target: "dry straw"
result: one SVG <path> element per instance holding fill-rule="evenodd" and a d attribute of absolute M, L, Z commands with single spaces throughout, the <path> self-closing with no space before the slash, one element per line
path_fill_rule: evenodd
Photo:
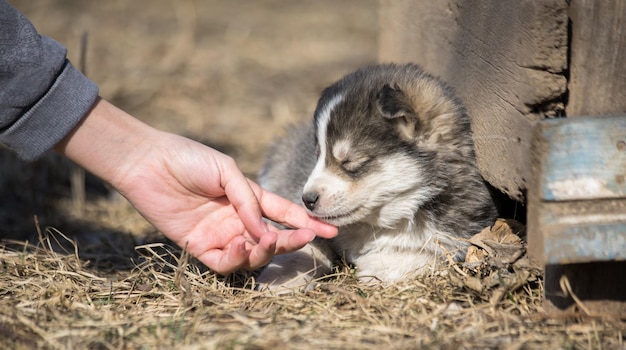
<path fill-rule="evenodd" d="M 334 275 L 322 279 L 314 290 L 308 293 L 276 296 L 254 290 L 254 274 L 237 274 L 225 277 L 217 276 L 193 260 L 185 252 L 162 243 L 154 243 L 137 246 L 138 258 L 133 259 L 131 268 L 93 268 L 90 261 L 83 258 L 76 243 L 57 230 L 47 229 L 39 231 L 39 242 L 34 245 L 12 241 L 0 245 L 0 336 L 2 347 L 9 349 L 29 349 L 34 348 L 67 349 L 92 348 L 101 349 L 175 348 L 188 349 L 296 349 L 319 348 L 329 349 L 484 348 L 520 349 L 612 349 L 624 347 L 624 321 L 599 317 L 548 317 L 542 313 L 542 288 L 539 270 L 524 263 L 525 253 L 507 264 L 502 256 L 496 259 L 486 255 L 482 261 L 444 266 L 430 275 L 389 286 L 365 286 L 356 282 L 353 270 L 347 266 L 337 269 Z M 110 259 L 116 252 L 103 250 L 101 260 Z M 130 258 L 117 255 L 115 261 Z"/>

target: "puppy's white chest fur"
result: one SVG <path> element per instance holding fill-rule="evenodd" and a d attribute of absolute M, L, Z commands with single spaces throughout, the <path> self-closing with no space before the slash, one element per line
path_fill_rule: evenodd
<path fill-rule="evenodd" d="M 356 266 L 356 276 L 362 281 L 378 280 L 382 282 L 391 282 L 414 275 L 422 269 L 426 269 L 436 263 L 437 257 L 434 243 L 437 239 L 429 232 L 411 230 L 373 229 L 364 225 L 355 225 L 345 232 L 343 230 L 341 235 L 333 243 L 336 251 L 345 252 L 345 258 Z"/>

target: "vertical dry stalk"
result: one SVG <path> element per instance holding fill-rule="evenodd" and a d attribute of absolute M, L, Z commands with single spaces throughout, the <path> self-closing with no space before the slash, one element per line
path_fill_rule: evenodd
<path fill-rule="evenodd" d="M 85 181 L 85 172 L 83 168 L 75 164 L 73 164 L 70 181 L 71 185 L 72 199 L 72 204 L 77 215 L 82 215 L 84 212 L 86 198 Z M 87 75 L 86 66 L 86 60 L 88 37 L 88 33 L 84 32 L 81 38 L 80 53 L 80 70 L 85 76 Z"/>
<path fill-rule="evenodd" d="M 182 303 L 188 306 L 192 304 L 192 294 L 190 288 L 190 284 L 187 279 L 186 272 L 190 257 L 186 245 L 184 250 L 182 250 L 180 258 L 178 260 L 178 265 L 175 270 L 174 277 L 174 284 L 180 293 L 180 299 Z"/>

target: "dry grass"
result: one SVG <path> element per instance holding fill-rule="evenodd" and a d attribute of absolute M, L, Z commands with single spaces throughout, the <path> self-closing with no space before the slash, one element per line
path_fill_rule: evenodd
<path fill-rule="evenodd" d="M 408 348 L 609 349 L 624 348 L 626 325 L 622 320 L 598 317 L 549 317 L 543 314 L 541 273 L 525 261 L 524 245 L 503 249 L 510 255 L 486 257 L 476 249 L 473 262 L 442 267 L 430 275 L 388 287 L 359 285 L 349 267 L 340 268 L 309 293 L 278 297 L 254 291 L 254 273 L 217 277 L 161 238 L 126 202 L 114 197 L 97 181 L 89 179 L 86 207 L 77 212 L 71 203 L 68 182 L 70 165 L 54 156 L 33 164 L 22 164 L 0 149 L 0 234 L 5 240 L 0 243 L 0 348 L 15 349 L 136 349 L 166 348 L 231 349 L 404 349 Z M 376 60 L 376 0 L 288 2 L 268 0 L 258 1 L 151 1 L 13 0 L 35 23 L 38 29 L 64 43 L 75 62 L 82 32 L 89 31 L 88 75 L 99 84 L 103 95 L 150 124 L 206 142 L 233 155 L 246 173 L 253 177 L 265 145 L 287 122 L 309 118 L 322 88 L 358 66 Z M 478 239 L 475 247 L 490 248 Z"/>
<path fill-rule="evenodd" d="M 335 275 L 324 278 L 313 291 L 303 294 L 276 296 L 253 290 L 254 276 L 242 274 L 220 277 L 200 266 L 179 250 L 160 243 L 137 246 L 138 257 L 133 260 L 133 268 L 93 269 L 90 261 L 82 257 L 77 245 L 56 230 L 46 229 L 37 245 L 11 243 L 0 246 L 0 333 L 4 349 L 48 348 L 52 349 L 89 348 L 116 349 L 152 348 L 235 349 L 297 349 L 318 348 L 331 349 L 482 348 L 531 349 L 623 349 L 625 324 L 617 319 L 574 317 L 550 318 L 542 314 L 541 284 L 533 270 L 526 268 L 528 279 L 510 286 L 503 282 L 478 293 L 460 281 L 462 274 L 482 279 L 460 264 L 439 270 L 428 276 L 386 287 L 361 285 L 356 282 L 349 267 L 340 268 Z M 115 258 L 114 252 L 102 251 L 102 260 L 124 260 L 125 252 Z M 510 265 L 501 272 L 504 281 L 508 272 L 517 270 Z M 55 252 L 52 247 L 66 247 L 65 251 Z M 505 291 L 502 298 L 493 298 L 501 290 Z"/>

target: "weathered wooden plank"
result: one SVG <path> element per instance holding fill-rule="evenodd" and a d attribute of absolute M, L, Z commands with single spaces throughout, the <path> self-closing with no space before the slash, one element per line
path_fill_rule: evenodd
<path fill-rule="evenodd" d="M 541 264 L 562 264 L 601 261 L 626 260 L 626 198 L 619 199 L 579 201 L 542 201 L 539 197 L 539 192 L 531 189 L 528 194 L 530 200 L 527 226 L 528 230 L 529 253 L 531 257 Z"/>
<path fill-rule="evenodd" d="M 383 0 L 381 4 L 380 15 L 379 60 L 384 61 L 414 61 L 451 84 L 462 98 L 473 120 L 475 140 L 479 167 L 484 177 L 495 187 L 517 199 L 523 199 L 523 190 L 530 175 L 528 157 L 533 125 L 544 117 L 561 113 L 564 108 L 562 101 L 566 91 L 567 47 L 568 43 L 567 26 L 567 2 L 563 0 L 540 1 L 498 0 L 471 2 L 459 0 L 437 1 L 399 1 Z"/>
<path fill-rule="evenodd" d="M 569 90 L 569 100 L 566 110 L 568 116 L 586 115 L 615 114 L 626 113 L 626 1 L 620 0 L 572 0 L 570 4 L 570 15 L 572 24 Z"/>
<path fill-rule="evenodd" d="M 545 306 L 549 312 L 577 310 L 582 313 L 601 314 L 623 314 L 626 310 L 626 231 L 626 196 L 621 178 L 626 174 L 626 150 L 621 143 L 626 137 L 626 117 L 583 117 L 548 120 L 538 123 L 532 145 L 533 173 L 528 191 L 528 214 L 527 231 L 530 257 L 546 267 L 544 276 Z"/>
<path fill-rule="evenodd" d="M 540 184 L 541 196 L 543 200 L 561 201 L 570 200 L 588 200 L 606 198 L 626 198 L 626 115 L 619 116 L 596 118 L 592 117 L 569 119 L 565 121 L 561 119 L 547 120 L 541 128 L 542 133 L 540 142 L 545 142 L 544 152 L 539 158 L 541 170 L 540 177 Z"/>
<path fill-rule="evenodd" d="M 546 235 L 545 240 L 546 257 L 545 262 L 548 264 L 561 264 L 600 261 L 605 261 L 626 260 L 626 219 L 618 223 L 606 223 L 602 222 L 565 226 L 559 226 L 552 228 L 550 235 Z M 626 218 L 625 214 L 622 218 Z"/>
<path fill-rule="evenodd" d="M 559 264 L 626 259 L 626 185 L 624 181 L 626 170 L 626 116 L 586 117 L 545 120 L 537 125 L 533 142 L 533 181 L 528 193 L 529 199 L 528 227 L 529 251 L 533 257 L 542 263 Z"/>

